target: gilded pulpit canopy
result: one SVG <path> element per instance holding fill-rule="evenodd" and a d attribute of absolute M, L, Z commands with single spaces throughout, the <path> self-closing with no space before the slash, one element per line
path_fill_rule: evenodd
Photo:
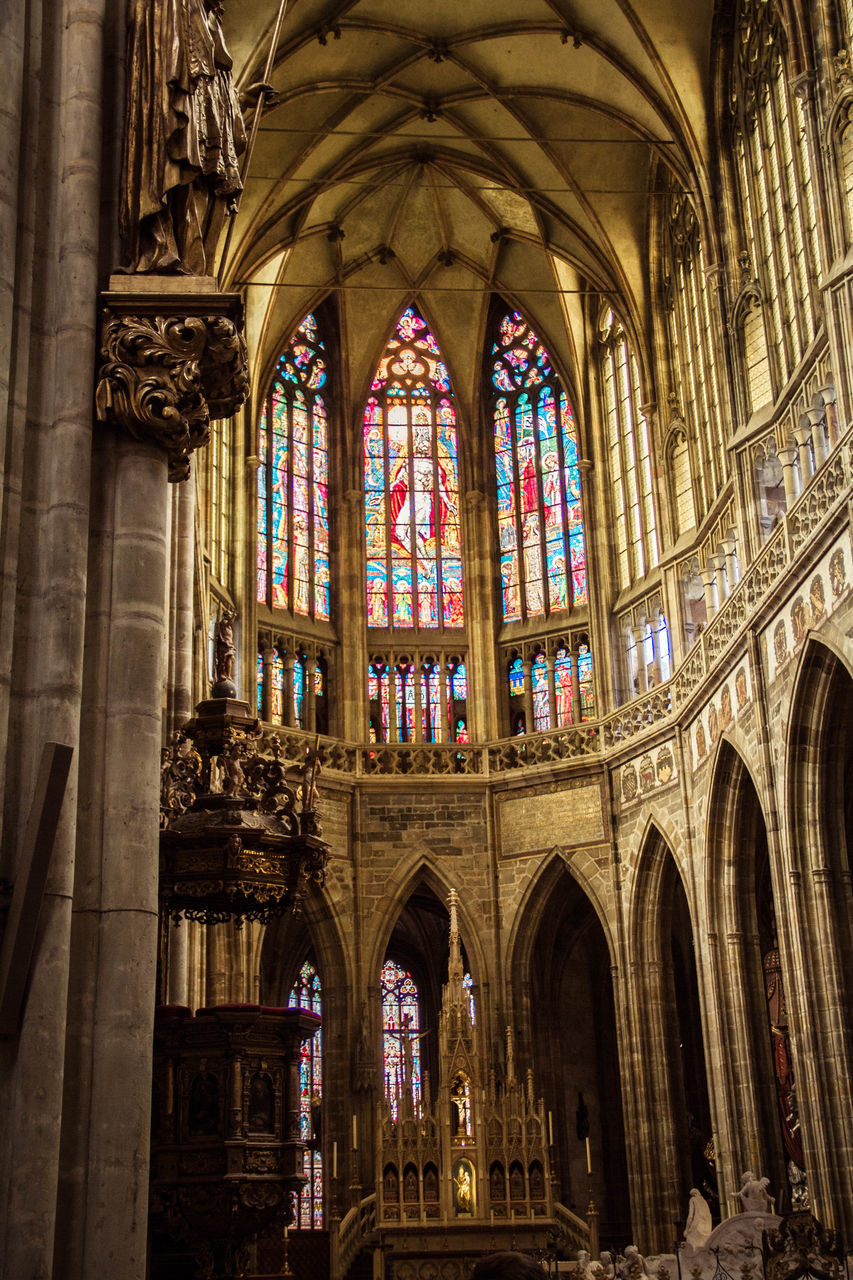
<path fill-rule="evenodd" d="M 242 185 L 237 160 L 247 141 L 231 73 L 232 61 L 225 44 L 221 23 L 221 0 L 129 0 L 128 79 L 120 224 L 128 272 L 176 272 L 193 275 L 212 275 L 217 245 L 226 214 L 233 210 Z"/>

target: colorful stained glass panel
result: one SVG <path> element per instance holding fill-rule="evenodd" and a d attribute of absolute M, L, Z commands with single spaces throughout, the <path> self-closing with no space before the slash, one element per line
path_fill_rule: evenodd
<path fill-rule="evenodd" d="M 422 317 L 410 307 L 402 315 L 378 367 L 363 416 L 366 548 L 368 557 L 368 625 L 431 629 L 440 626 L 460 626 L 463 622 L 457 438 L 453 400 L 448 375 L 435 340 Z M 380 593 L 380 565 L 384 570 L 384 582 L 390 582 L 390 600 L 384 610 L 374 596 Z"/>

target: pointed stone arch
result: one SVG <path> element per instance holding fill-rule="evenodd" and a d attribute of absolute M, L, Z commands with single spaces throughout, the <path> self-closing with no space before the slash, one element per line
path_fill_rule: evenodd
<path fill-rule="evenodd" d="M 350 999 L 353 986 L 352 962 L 344 943 L 344 935 L 335 905 L 324 890 L 315 888 L 305 895 L 300 914 L 289 913 L 270 923 L 265 930 L 260 959 L 260 999 L 263 1004 L 284 1006 L 302 963 L 309 955 L 313 955 L 323 985 L 325 1009 L 327 1001 L 342 1002 L 340 1010 L 344 1016 L 351 1016 Z"/>
<path fill-rule="evenodd" d="M 787 930 L 793 973 L 791 1005 L 796 1031 L 795 1079 L 802 1122 L 808 1182 L 829 1223 L 840 1231 L 853 1231 L 853 1171 L 848 1153 L 853 1147 L 853 673 L 850 661 L 841 644 L 810 631 L 799 657 L 793 684 L 785 747 L 785 806 L 788 895 Z M 809 1154 L 822 1151 L 819 1161 Z"/>
<path fill-rule="evenodd" d="M 551 1111 L 561 1184 L 558 1195 L 566 1204 L 579 1203 L 588 1195 L 585 1144 L 577 1139 L 576 1116 L 580 1093 L 588 1110 L 593 1194 L 601 1209 L 602 1232 L 614 1236 L 631 1232 L 626 1149 L 620 1067 L 626 1046 L 620 1040 L 623 1010 L 616 1016 L 618 966 L 615 943 L 603 907 L 583 875 L 558 847 L 538 867 L 519 904 L 509 933 L 507 969 L 512 1005 L 506 1012 L 506 1022 L 514 1025 L 519 1070 L 533 1069 L 535 1089 L 544 1095 L 546 1110 Z"/>
<path fill-rule="evenodd" d="M 506 972 L 507 990 L 512 991 L 521 971 L 528 965 L 534 937 L 547 907 L 549 895 L 563 872 L 568 873 L 589 901 L 601 925 L 608 947 L 612 964 L 616 964 L 616 946 L 611 930 L 611 922 L 590 882 L 576 862 L 569 857 L 560 846 L 554 846 L 536 870 L 525 890 L 514 916 L 507 940 L 506 953 Z"/>
<path fill-rule="evenodd" d="M 421 853 L 416 853 L 400 862 L 385 884 L 385 891 L 373 908 L 374 924 L 370 938 L 364 940 L 365 980 L 368 986 L 374 983 L 381 967 L 396 922 L 404 906 L 420 884 L 431 890 L 441 903 L 446 903 L 450 890 L 455 888 L 460 894 L 458 912 L 461 936 L 476 987 L 485 997 L 488 990 L 487 976 L 488 972 L 483 944 L 464 902 L 464 886 L 437 866 L 435 861 Z"/>
<path fill-rule="evenodd" d="M 773 864 L 768 839 L 768 825 L 759 791 L 759 779 L 727 733 L 719 741 L 711 772 L 706 823 L 705 898 L 707 922 L 708 988 L 717 994 L 712 1008 L 707 1011 L 707 1045 L 713 1109 L 718 1125 L 718 1178 L 722 1212 L 738 1210 L 733 1196 L 742 1170 L 758 1165 L 777 1187 L 787 1185 L 785 1158 L 777 1111 L 776 1086 L 764 978 L 764 959 L 769 949 L 770 918 L 778 917 L 780 867 Z M 766 904 L 760 920 L 759 903 Z"/>
<path fill-rule="evenodd" d="M 696 913 L 668 837 L 659 822 L 650 815 L 642 838 L 627 923 L 628 952 L 634 959 L 626 975 L 628 1017 L 632 1022 L 625 1071 L 630 1083 L 629 1107 L 637 1130 L 646 1136 L 639 1146 L 633 1189 L 635 1202 L 643 1204 L 639 1215 L 666 1239 L 671 1238 L 683 1214 L 691 1186 L 698 1186 L 713 1204 L 716 1200 L 716 1179 L 712 1164 L 704 1155 L 713 1133 L 707 1075 L 699 978 L 696 963 Z"/>

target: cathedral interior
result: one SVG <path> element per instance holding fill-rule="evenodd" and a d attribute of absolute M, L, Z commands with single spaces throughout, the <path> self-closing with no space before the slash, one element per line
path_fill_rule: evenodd
<path fill-rule="evenodd" d="M 5 1280 L 257 1280 L 466 1280 L 474 1257 L 510 1247 L 589 1280 L 840 1280 L 853 1252 L 853 1 L 841 0 L 263 0 L 5 0 L 0 17 L 0 468 L 0 1276 Z"/>

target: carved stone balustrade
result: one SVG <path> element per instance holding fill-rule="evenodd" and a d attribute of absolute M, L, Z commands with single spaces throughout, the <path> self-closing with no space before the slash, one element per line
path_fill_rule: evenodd
<path fill-rule="evenodd" d="M 250 1236 L 269 1226 L 285 1228 L 293 1217 L 293 1198 L 304 1184 L 298 1067 L 300 1044 L 317 1030 L 321 1018 L 300 1008 L 275 1009 L 249 1005 L 225 1005 L 199 1010 L 194 1018 L 185 1007 L 159 1007 L 155 1020 L 150 1209 L 152 1240 L 152 1277 L 173 1275 L 183 1253 L 185 1275 L 187 1252 L 195 1257 L 200 1273 L 214 1280 L 244 1274 L 242 1251 Z"/>

